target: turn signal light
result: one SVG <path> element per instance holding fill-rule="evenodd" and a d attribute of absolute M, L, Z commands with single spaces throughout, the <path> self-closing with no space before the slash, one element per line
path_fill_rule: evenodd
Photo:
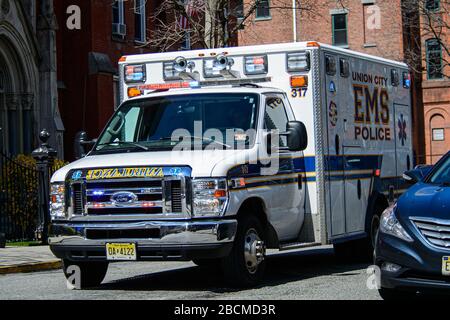
<path fill-rule="evenodd" d="M 128 89 L 128 96 L 129 98 L 136 97 L 142 95 L 142 91 L 139 89 L 135 87 L 131 87 L 129 88 Z"/>
<path fill-rule="evenodd" d="M 307 47 L 320 47 L 320 44 L 317 42 L 308 42 L 307 45 Z"/>
<path fill-rule="evenodd" d="M 226 190 L 218 189 L 220 190 L 215 190 L 214 195 L 215 198 L 222 198 L 226 197 Z"/>
<path fill-rule="evenodd" d="M 295 88 L 302 87 L 307 87 L 308 85 L 308 76 L 292 76 L 291 79 L 291 87 Z"/>

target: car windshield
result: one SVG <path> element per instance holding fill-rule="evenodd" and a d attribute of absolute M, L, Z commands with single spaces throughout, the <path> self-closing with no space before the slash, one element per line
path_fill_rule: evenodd
<path fill-rule="evenodd" d="M 160 150 L 170 150 L 181 141 L 206 147 L 213 144 L 215 148 L 236 148 L 243 145 L 248 149 L 254 142 L 255 135 L 252 129 L 256 129 L 258 102 L 258 94 L 238 93 L 234 94 L 228 93 L 218 94 L 195 94 L 157 97 L 127 102 L 117 111 L 101 135 L 93 151 L 101 153 L 126 149 L 132 149 L 137 151 Z"/>
<path fill-rule="evenodd" d="M 442 161 L 428 179 L 428 182 L 434 184 L 441 184 L 450 185 L 450 157 L 447 157 L 446 159 Z"/>

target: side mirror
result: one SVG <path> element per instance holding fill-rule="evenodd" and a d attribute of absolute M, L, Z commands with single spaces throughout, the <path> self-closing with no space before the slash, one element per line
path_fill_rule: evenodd
<path fill-rule="evenodd" d="M 403 178 L 406 182 L 410 184 L 414 184 L 420 181 L 429 173 L 432 168 L 432 166 L 422 166 L 420 167 L 416 167 L 415 169 L 407 171 L 403 174 Z"/>
<path fill-rule="evenodd" d="M 287 143 L 289 151 L 303 151 L 307 148 L 308 144 L 308 136 L 307 132 L 306 127 L 302 122 L 298 121 L 290 121 L 287 125 Z"/>
<path fill-rule="evenodd" d="M 403 173 L 403 178 L 407 183 L 412 185 L 415 184 L 420 181 L 422 177 L 421 177 L 420 173 L 415 170 L 411 170 Z"/>
<path fill-rule="evenodd" d="M 74 147 L 74 155 L 77 160 L 82 158 L 86 156 L 87 152 L 86 151 L 87 147 L 91 147 L 95 144 L 97 140 L 96 139 L 92 140 L 88 140 L 87 135 L 87 133 L 83 131 L 79 131 L 75 136 Z"/>

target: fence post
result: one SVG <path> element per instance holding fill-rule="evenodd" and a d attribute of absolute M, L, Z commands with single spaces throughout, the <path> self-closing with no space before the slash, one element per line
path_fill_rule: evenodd
<path fill-rule="evenodd" d="M 39 137 L 41 144 L 37 149 L 32 152 L 32 156 L 36 160 L 36 164 L 38 173 L 38 224 L 36 232 L 37 238 L 46 244 L 48 239 L 48 229 L 50 221 L 49 207 L 50 199 L 50 171 L 57 153 L 47 142 L 50 137 L 50 133 L 45 129 L 40 132 Z"/>

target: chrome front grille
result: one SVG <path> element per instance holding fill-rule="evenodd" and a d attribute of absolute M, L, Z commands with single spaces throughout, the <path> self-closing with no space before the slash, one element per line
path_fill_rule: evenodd
<path fill-rule="evenodd" d="M 431 244 L 440 248 L 446 249 L 450 249 L 450 220 L 437 219 L 427 218 L 423 218 L 413 217 L 411 219 L 424 238 Z"/>
<path fill-rule="evenodd" d="M 115 215 L 164 215 L 170 213 L 182 213 L 185 206 L 183 206 L 186 200 L 182 188 L 184 184 L 184 180 L 168 179 L 143 179 L 137 180 L 125 179 L 123 180 L 102 180 L 94 181 L 76 182 L 71 185 L 71 201 L 74 215 L 94 216 Z M 119 201 L 120 197 L 129 197 L 123 201 Z"/>
<path fill-rule="evenodd" d="M 82 215 L 84 212 L 84 199 L 83 184 L 79 183 L 77 183 L 72 185 L 73 195 L 73 206 L 74 214 L 77 215 Z"/>
<path fill-rule="evenodd" d="M 182 198 L 181 181 L 172 181 L 171 188 L 171 196 L 172 208 L 172 212 L 182 212 Z"/>

